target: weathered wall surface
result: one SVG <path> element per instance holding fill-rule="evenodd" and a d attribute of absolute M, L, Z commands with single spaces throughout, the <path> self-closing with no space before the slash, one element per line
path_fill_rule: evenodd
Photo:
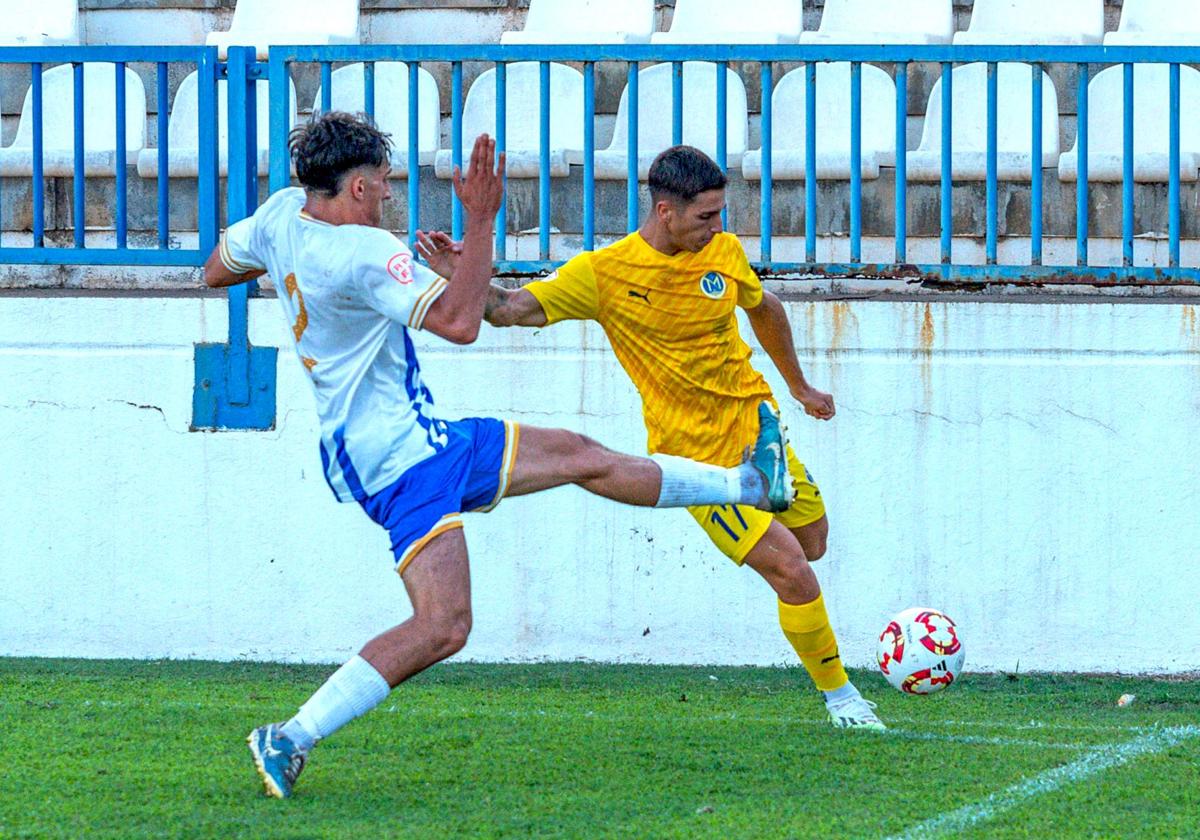
<path fill-rule="evenodd" d="M 834 391 L 840 414 L 828 425 L 809 420 L 784 399 L 793 441 L 824 490 L 832 523 L 831 551 L 818 566 L 848 663 L 866 665 L 888 614 L 911 605 L 940 606 L 960 622 L 971 668 L 1188 671 L 1200 666 L 1196 442 L 1200 407 L 1200 314 L 1195 306 L 1170 303 L 810 301 L 788 303 L 802 361 L 813 382 Z M 299 364 L 280 354 L 278 429 L 265 434 L 189 432 L 193 342 L 223 339 L 226 307 L 218 298 L 3 297 L 0 314 L 0 655 L 341 660 L 370 635 L 408 615 L 404 589 L 391 570 L 386 538 L 356 508 L 335 504 L 320 474 L 315 417 Z M 765 584 L 714 552 L 686 513 L 624 509 L 571 488 L 504 502 L 493 514 L 467 517 L 477 624 L 464 656 L 480 660 L 571 659 L 707 663 L 787 663 L 793 659 L 776 626 L 774 599 Z M 444 415 L 496 414 L 535 424 L 568 426 L 632 452 L 644 446 L 638 401 L 598 329 L 567 324 L 543 331 L 486 331 L 480 344 L 460 349 L 426 339 L 425 364 Z M 280 343 L 286 331 L 271 299 L 252 304 L 254 343 Z"/>

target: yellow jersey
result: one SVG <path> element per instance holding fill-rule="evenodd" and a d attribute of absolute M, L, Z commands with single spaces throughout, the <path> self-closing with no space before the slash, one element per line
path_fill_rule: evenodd
<path fill-rule="evenodd" d="M 547 279 L 525 286 L 541 304 L 549 323 L 570 319 L 595 319 L 606 332 L 615 354 L 642 397 L 649 451 L 677 455 L 724 466 L 737 464 L 758 435 L 758 404 L 772 396 L 763 376 L 750 365 L 751 350 L 739 334 L 734 307 L 753 308 L 761 303 L 763 290 L 736 235 L 721 232 L 699 253 L 683 252 L 670 257 L 654 249 L 637 231 L 610 246 L 576 256 Z"/>

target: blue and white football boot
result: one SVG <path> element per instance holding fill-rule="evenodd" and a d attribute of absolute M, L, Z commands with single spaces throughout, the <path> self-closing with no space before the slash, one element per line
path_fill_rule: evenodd
<path fill-rule="evenodd" d="M 779 415 L 769 402 L 763 401 L 759 407 L 760 432 L 749 461 L 766 478 L 766 498 L 771 511 L 777 513 L 788 509 L 794 500 L 795 492 L 788 469 L 786 454 L 787 445 Z"/>
<path fill-rule="evenodd" d="M 294 783 L 305 766 L 307 754 L 282 733 L 282 724 L 274 723 L 258 727 L 249 734 L 247 742 L 264 785 L 266 795 L 282 799 L 291 797 Z"/>

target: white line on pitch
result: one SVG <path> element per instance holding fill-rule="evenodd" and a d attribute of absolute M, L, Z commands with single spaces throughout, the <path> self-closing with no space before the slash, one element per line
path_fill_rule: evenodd
<path fill-rule="evenodd" d="M 1091 750 L 1077 760 L 1044 772 L 979 801 L 919 823 L 889 840 L 906 840 L 910 838 L 929 838 L 963 830 L 989 820 L 1039 795 L 1052 792 L 1147 755 L 1154 755 L 1189 739 L 1200 736 L 1200 726 L 1182 726 L 1158 730 L 1126 742 L 1104 745 Z"/>

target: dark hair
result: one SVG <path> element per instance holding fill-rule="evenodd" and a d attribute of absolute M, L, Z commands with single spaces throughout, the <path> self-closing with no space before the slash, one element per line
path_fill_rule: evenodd
<path fill-rule="evenodd" d="M 365 166 L 378 167 L 389 161 L 391 145 L 390 135 L 379 130 L 368 115 L 333 111 L 314 116 L 308 123 L 293 129 L 289 136 L 289 149 L 300 183 L 307 190 L 332 198 L 339 192 L 343 176 L 354 169 Z"/>
<path fill-rule="evenodd" d="M 679 145 L 667 149 L 656 157 L 649 170 L 649 190 L 653 201 L 668 199 L 687 204 L 706 191 L 726 188 L 727 178 L 714 161 L 703 152 L 693 146 Z"/>

